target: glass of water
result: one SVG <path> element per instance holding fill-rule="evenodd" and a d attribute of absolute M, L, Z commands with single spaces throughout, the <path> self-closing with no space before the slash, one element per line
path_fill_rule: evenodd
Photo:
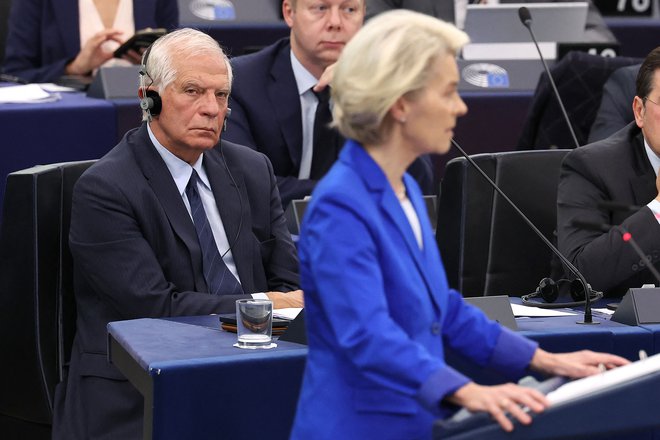
<path fill-rule="evenodd" d="M 271 348 L 277 345 L 272 342 L 272 328 L 273 306 L 272 301 L 263 299 L 242 299 L 236 301 L 237 336 L 238 340 L 236 346 L 240 348 L 256 349 L 261 348 Z"/>

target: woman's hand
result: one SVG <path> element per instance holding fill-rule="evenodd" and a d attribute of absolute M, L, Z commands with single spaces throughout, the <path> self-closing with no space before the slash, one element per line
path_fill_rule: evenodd
<path fill-rule="evenodd" d="M 86 42 L 80 52 L 73 61 L 66 66 L 65 71 L 66 75 L 89 75 L 94 70 L 113 57 L 113 51 L 107 51 L 103 48 L 103 44 L 107 41 L 115 41 L 121 44 L 122 40 L 118 37 L 124 32 L 113 29 L 106 29 L 97 33 Z"/>
<path fill-rule="evenodd" d="M 480 411 L 489 413 L 494 420 L 498 422 L 502 429 L 508 432 L 513 431 L 513 422 L 507 417 L 507 413 L 511 415 L 521 423 L 526 425 L 531 423 L 532 419 L 526 408 L 537 413 L 541 412 L 548 407 L 549 403 L 544 395 L 535 389 L 518 386 L 512 383 L 494 386 L 482 386 L 471 382 L 457 390 L 454 394 L 445 399 L 452 403 L 464 407 L 473 412 Z"/>
<path fill-rule="evenodd" d="M 599 373 L 602 368 L 610 369 L 630 363 L 627 359 L 615 355 L 585 350 L 567 353 L 550 353 L 541 349 L 537 349 L 529 366 L 534 370 L 549 375 L 556 375 L 574 378 L 580 378 Z"/>

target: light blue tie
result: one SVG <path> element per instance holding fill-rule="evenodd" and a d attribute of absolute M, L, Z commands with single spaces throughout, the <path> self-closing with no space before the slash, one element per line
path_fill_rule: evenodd
<path fill-rule="evenodd" d="M 196 171 L 193 169 L 191 177 L 186 188 L 186 194 L 191 208 L 191 212 L 203 257 L 203 268 L 204 276 L 208 286 L 209 293 L 219 295 L 236 295 L 244 293 L 242 288 L 235 277 L 226 265 L 220 255 L 207 217 L 198 191 L 197 184 L 199 177 Z"/>

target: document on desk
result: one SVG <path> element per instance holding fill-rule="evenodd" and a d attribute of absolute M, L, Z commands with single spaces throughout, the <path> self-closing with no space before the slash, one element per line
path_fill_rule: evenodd
<path fill-rule="evenodd" d="M 546 317 L 563 316 L 567 316 L 576 315 L 577 313 L 555 310 L 557 309 L 547 309 L 535 307 L 526 306 L 512 303 L 511 306 L 513 313 L 515 317 Z"/>
<path fill-rule="evenodd" d="M 61 99 L 58 93 L 50 93 L 44 90 L 38 84 L 28 84 L 26 85 L 0 87 L 0 104 L 15 103 L 35 103 L 52 102 Z"/>
<path fill-rule="evenodd" d="M 660 353 L 645 359 L 592 376 L 568 382 L 547 395 L 548 400 L 554 405 L 564 403 L 583 396 L 587 396 L 617 385 L 633 381 L 638 378 L 660 371 Z"/>
<path fill-rule="evenodd" d="M 303 308 L 280 308 L 282 309 L 277 309 L 273 310 L 273 317 L 282 319 L 291 320 L 295 319 L 302 309 Z"/>

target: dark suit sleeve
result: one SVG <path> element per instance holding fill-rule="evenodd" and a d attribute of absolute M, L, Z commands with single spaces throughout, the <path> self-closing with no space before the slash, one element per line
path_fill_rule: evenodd
<path fill-rule="evenodd" d="M 559 250 L 580 270 L 592 287 L 601 291 L 610 291 L 638 274 L 644 268 L 640 264 L 640 259 L 629 244 L 623 241 L 619 230 L 613 229 L 608 232 L 589 231 L 571 224 L 576 220 L 598 224 L 608 224 L 612 222 L 609 211 L 597 208 L 599 202 L 612 200 L 612 196 L 605 183 L 609 179 L 597 171 L 607 169 L 609 174 L 617 172 L 611 164 L 604 168 L 597 158 L 585 155 L 583 149 L 577 149 L 567 155 L 562 165 L 558 193 L 557 229 Z M 660 226 L 649 208 L 643 207 L 623 221 L 621 225 L 635 237 L 645 253 L 656 253 L 660 247 Z"/>
<path fill-rule="evenodd" d="M 21 0 L 12 2 L 9 20 L 9 27 L 6 44 L 6 54 L 2 72 L 16 76 L 30 82 L 45 82 L 54 81 L 64 74 L 64 69 L 69 60 L 66 56 L 45 65 L 40 50 L 42 38 L 44 17 L 42 15 L 43 8 L 41 0 Z"/>
<path fill-rule="evenodd" d="M 158 234 L 154 231 L 148 232 L 154 236 L 147 239 L 144 231 L 160 227 L 156 212 L 141 212 L 155 209 L 153 205 L 148 207 L 140 206 L 141 198 L 134 199 L 117 185 L 109 182 L 105 175 L 88 173 L 76 183 L 73 199 L 70 235 L 70 246 L 77 274 L 84 279 L 86 286 L 77 283 L 76 288 L 82 290 L 89 288 L 90 292 L 77 291 L 76 295 L 91 295 L 111 305 L 123 319 L 147 317 L 159 317 L 232 312 L 235 306 L 235 300 L 249 296 L 214 295 L 180 289 L 171 279 L 190 280 L 189 285 L 193 285 L 190 261 L 183 248 L 180 256 L 171 252 L 163 258 L 173 259 L 180 258 L 180 264 L 174 264 L 168 277 L 164 274 L 159 257 L 153 249 L 169 238 Z M 170 228 L 165 221 L 161 228 Z"/>

